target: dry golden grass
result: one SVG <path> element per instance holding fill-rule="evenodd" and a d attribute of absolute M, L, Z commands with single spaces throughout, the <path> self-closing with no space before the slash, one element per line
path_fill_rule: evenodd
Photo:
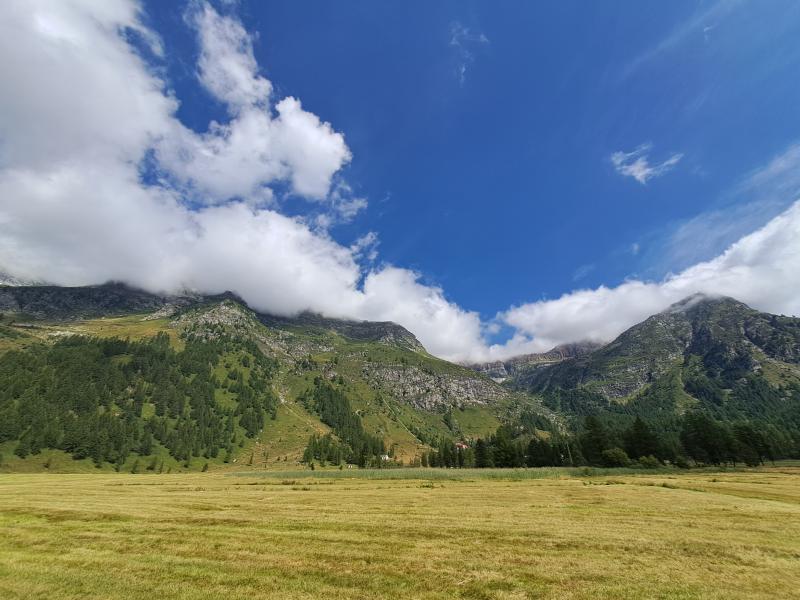
<path fill-rule="evenodd" d="M 169 326 L 169 320 L 165 318 L 159 319 L 149 319 L 144 315 L 128 315 L 130 316 L 101 318 L 83 321 L 77 321 L 60 326 L 70 332 L 99 337 L 113 337 L 128 338 L 132 340 L 139 340 L 151 338 L 161 332 L 165 332 L 169 335 L 172 346 L 179 350 L 183 348 L 183 341 L 179 338 L 178 333 L 175 329 Z"/>
<path fill-rule="evenodd" d="M 229 476 L 218 473 L 174 475 L 0 475 L 0 598 L 73 598 L 231 598 L 791 598 L 800 591 L 800 468 L 786 468 L 737 473 L 510 480 L 480 479 L 478 474 L 447 481 L 307 478 L 287 481 L 277 477 Z"/>

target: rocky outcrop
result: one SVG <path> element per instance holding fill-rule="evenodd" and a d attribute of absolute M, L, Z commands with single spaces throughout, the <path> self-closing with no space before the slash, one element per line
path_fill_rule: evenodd
<path fill-rule="evenodd" d="M 470 374 L 438 373 L 412 365 L 396 365 L 368 363 L 363 366 L 363 374 L 366 380 L 373 385 L 385 390 L 396 398 L 418 409 L 433 411 L 449 408 L 461 408 L 472 405 L 487 405 L 496 403 L 509 395 L 508 391 L 489 379 Z"/>
<path fill-rule="evenodd" d="M 332 351 L 333 347 L 322 338 L 309 338 L 296 335 L 290 331 L 281 330 L 262 326 L 258 315 L 236 300 L 226 299 L 222 301 L 180 313 L 171 324 L 185 333 L 205 339 L 214 339 L 226 334 L 251 339 L 272 355 L 279 355 L 297 361 L 305 358 L 310 354 Z"/>
<path fill-rule="evenodd" d="M 557 363 L 570 358 L 574 358 L 585 355 L 601 347 L 602 344 L 587 341 L 583 342 L 559 345 L 547 352 L 521 355 L 502 361 L 466 364 L 466 366 L 491 378 L 496 382 L 500 383 L 513 378 L 519 373 L 527 369 L 539 366 Z"/>

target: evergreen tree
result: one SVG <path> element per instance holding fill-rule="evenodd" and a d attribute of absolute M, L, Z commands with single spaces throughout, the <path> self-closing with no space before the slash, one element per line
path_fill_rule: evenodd
<path fill-rule="evenodd" d="M 478 468 L 487 468 L 492 466 L 490 455 L 486 442 L 482 439 L 478 439 L 475 445 L 475 466 Z"/>
<path fill-rule="evenodd" d="M 611 448 L 610 435 L 606 428 L 597 416 L 590 415 L 585 418 L 584 425 L 584 431 L 580 437 L 580 444 L 582 453 L 585 459 L 589 464 L 596 465 L 601 465 L 604 463 L 603 452 Z"/>
<path fill-rule="evenodd" d="M 658 438 L 647 423 L 638 416 L 637 416 L 632 425 L 626 430 L 624 437 L 625 442 L 624 448 L 628 456 L 635 458 L 650 456 L 655 456 L 660 457 L 662 453 Z"/>

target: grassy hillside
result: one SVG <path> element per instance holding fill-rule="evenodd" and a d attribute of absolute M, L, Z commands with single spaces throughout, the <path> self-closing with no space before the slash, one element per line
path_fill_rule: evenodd
<path fill-rule="evenodd" d="M 800 456 L 800 320 L 756 312 L 731 299 L 693 297 L 633 327 L 606 346 L 577 345 L 552 353 L 544 367 L 531 356 L 502 366 L 511 379 L 501 385 L 482 373 L 430 356 L 410 332 L 395 324 L 345 321 L 306 314 L 291 318 L 263 315 L 250 310 L 232 295 L 163 298 L 135 291 L 127 298 L 124 285 L 79 288 L 28 288 L 24 293 L 0 288 L 0 303 L 6 311 L 0 319 L 0 452 L 5 457 L 3 471 L 82 471 L 89 456 L 98 469 L 145 470 L 291 469 L 342 461 L 353 464 L 465 466 L 624 465 L 633 460 L 644 466 L 653 463 L 751 463 Z M 89 423 L 78 436 L 91 438 L 91 444 L 76 444 L 74 431 L 83 420 Z M 87 392 L 94 408 L 87 412 L 80 397 Z M 586 416 L 601 418 L 587 425 Z"/>
<path fill-rule="evenodd" d="M 690 409 L 701 409 L 723 420 L 758 418 L 779 423 L 789 418 L 791 424 L 800 425 L 790 414 L 800 410 L 800 319 L 760 313 L 733 299 L 696 296 L 687 299 L 631 328 L 607 345 L 588 354 L 553 365 L 530 369 L 519 374 L 511 385 L 547 396 L 551 407 L 566 412 L 589 414 L 606 411 L 662 418 L 680 416 Z"/>
<path fill-rule="evenodd" d="M 553 416 L 532 397 L 508 391 L 485 376 L 429 355 L 407 331 L 392 323 L 364 323 L 330 320 L 303 314 L 295 320 L 257 315 L 230 296 L 168 302 L 135 294 L 132 300 L 123 298 L 123 288 L 115 287 L 109 292 L 103 288 L 68 290 L 66 299 L 59 297 L 57 287 L 17 294 L 20 312 L 5 312 L 0 325 L 0 367 L 20 361 L 17 357 L 43 356 L 34 368 L 44 378 L 53 359 L 47 348 L 61 348 L 71 340 L 85 339 L 82 353 L 102 343 L 91 340 L 122 340 L 131 346 L 95 365 L 101 371 L 120 372 L 128 381 L 113 392 L 98 390 L 98 411 L 120 419 L 138 386 L 147 391 L 145 400 L 137 405 L 133 432 L 119 454 L 111 452 L 95 462 L 98 469 L 110 468 L 110 461 L 122 472 L 155 466 L 160 470 L 233 468 L 245 464 L 270 469 L 297 468 L 312 434 L 339 436 L 301 397 L 321 381 L 343 393 L 368 434 L 381 438 L 392 461 L 410 463 L 442 438 L 457 440 L 489 435 L 504 421 L 527 408 Z M 137 449 L 155 411 L 151 396 L 161 384 L 148 380 L 149 375 L 125 369 L 131 353 L 141 353 L 157 336 L 168 344 L 171 369 L 180 370 L 184 355 L 201 347 L 215 348 L 208 377 L 215 388 L 212 410 L 236 423 L 225 441 L 208 447 L 199 445 L 187 456 L 156 442 L 150 454 Z M 18 391 L 5 395 L 5 408 L 18 416 L 19 427 L 0 436 L 4 471 L 54 470 L 69 471 L 87 469 L 81 451 L 75 464 L 66 459 L 69 447 L 53 441 L 64 433 L 34 443 L 32 453 L 17 452 L 21 435 L 43 429 L 44 413 L 35 421 L 23 414 L 31 400 Z M 238 421 L 239 398 L 228 384 L 238 373 L 249 386 L 250 364 L 258 359 L 273 361 L 265 392 L 276 400 L 267 402 L 263 424 L 247 433 Z M 169 415 L 168 429 L 179 426 L 182 411 L 189 423 L 193 418 L 191 392 L 186 391 L 185 404 Z M 195 375 L 184 369 L 182 385 L 187 386 Z M 8 372 L 9 382 L 21 375 Z M 105 309 L 114 316 L 96 316 Z M 155 310 L 141 313 L 142 304 Z M 59 318 L 46 318 L 49 309 Z M 55 386 L 54 397 L 64 395 Z M 99 398 L 111 392 L 114 398 Z M 39 375 L 29 373 L 32 382 Z"/>
<path fill-rule="evenodd" d="M 766 599 L 794 597 L 800 585 L 800 469 L 785 467 L 739 472 L 633 476 L 622 474 L 600 477 L 553 477 L 523 480 L 482 478 L 470 471 L 462 480 L 417 480 L 228 477 L 213 473 L 174 475 L 8 475 L 0 478 L 0 596 L 10 600 L 36 598 L 170 599 L 339 598 L 607 598 L 693 598 Z"/>

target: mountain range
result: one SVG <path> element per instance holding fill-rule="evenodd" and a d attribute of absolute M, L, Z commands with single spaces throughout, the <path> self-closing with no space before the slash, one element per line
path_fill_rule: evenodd
<path fill-rule="evenodd" d="M 6 464 L 24 470 L 77 468 L 91 463 L 102 468 L 147 462 L 148 468 L 193 469 L 236 464 L 282 466 L 308 459 L 309 447 L 345 462 L 410 464 L 446 440 L 466 447 L 504 427 L 516 435 L 546 438 L 580 432 L 586 415 L 626 423 L 637 416 L 669 431 L 688 412 L 701 411 L 723 421 L 753 420 L 780 424 L 789 438 L 800 430 L 800 319 L 758 312 L 731 298 L 693 295 L 629 329 L 608 344 L 576 343 L 495 363 L 459 365 L 431 356 L 412 333 L 395 323 L 352 321 L 305 313 L 292 317 L 260 314 L 232 293 L 157 295 L 117 283 L 86 287 L 0 286 L 0 451 Z M 99 436 L 79 427 L 84 421 L 109 432 Z"/>

